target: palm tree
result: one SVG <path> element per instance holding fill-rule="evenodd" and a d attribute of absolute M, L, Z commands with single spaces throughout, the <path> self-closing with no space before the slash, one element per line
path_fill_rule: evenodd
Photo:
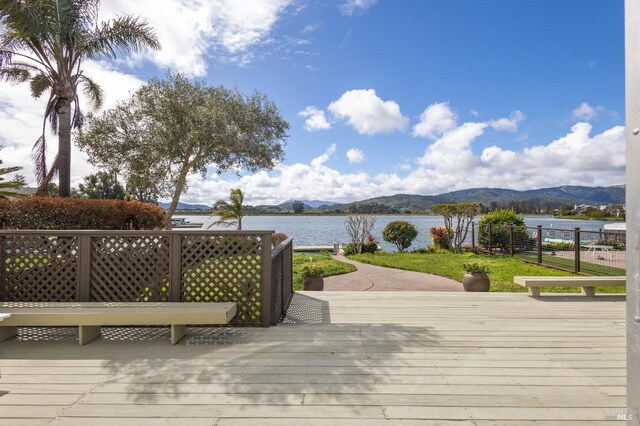
<path fill-rule="evenodd" d="M 36 175 L 39 186 L 38 194 L 43 195 L 47 193 L 48 184 L 57 173 L 59 177 L 59 196 L 70 197 L 71 157 L 71 129 L 79 127 L 82 122 L 78 93 L 79 86 L 96 109 L 102 105 L 103 96 L 102 87 L 83 73 L 82 60 L 106 57 L 116 58 L 116 51 L 123 52 L 160 47 L 154 32 L 140 17 L 122 16 L 109 21 L 98 21 L 99 0 L 0 0 L 0 79 L 13 83 L 29 82 L 32 96 L 38 98 L 48 91 L 49 96 L 43 118 L 42 133 L 33 147 Z M 48 120 L 51 124 L 52 132 L 58 135 L 58 154 L 47 170 L 45 128 Z"/>
<path fill-rule="evenodd" d="M 214 206 L 214 210 L 213 214 L 221 217 L 218 220 L 212 224 L 215 225 L 236 226 L 237 230 L 242 230 L 243 207 L 244 195 L 240 189 L 232 189 L 230 193 L 230 204 L 223 200 L 219 200 Z"/>

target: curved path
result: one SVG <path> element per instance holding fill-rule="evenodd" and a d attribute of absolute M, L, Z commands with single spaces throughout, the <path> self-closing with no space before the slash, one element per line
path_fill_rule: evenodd
<path fill-rule="evenodd" d="M 431 274 L 396 269 L 365 264 L 348 259 L 344 256 L 338 255 L 334 259 L 354 265 L 358 268 L 356 272 L 324 278 L 324 291 L 463 291 L 462 283 L 456 281 L 452 279 Z"/>

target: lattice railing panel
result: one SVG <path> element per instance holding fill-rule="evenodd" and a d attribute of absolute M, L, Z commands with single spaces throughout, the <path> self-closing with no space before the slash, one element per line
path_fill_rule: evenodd
<path fill-rule="evenodd" d="M 97 236 L 92 238 L 91 247 L 91 290 L 90 301 L 139 302 L 154 302 L 167 301 L 169 297 L 169 237 L 156 235 L 128 236 Z"/>
<path fill-rule="evenodd" d="M 52 301 L 68 302 L 77 300 L 78 290 L 78 242 L 76 237 L 64 237 L 33 235 L 12 235 L 2 237 L 2 261 L 4 265 L 0 295 L 3 301 L 39 302 Z"/>
<path fill-rule="evenodd" d="M 224 302 L 229 301 L 237 303 L 237 314 L 233 321 L 233 325 L 248 325 L 259 326 L 261 321 L 262 275 L 262 237 L 258 235 L 197 235 L 189 234 L 182 237 L 181 275 L 181 300 L 188 302 Z"/>

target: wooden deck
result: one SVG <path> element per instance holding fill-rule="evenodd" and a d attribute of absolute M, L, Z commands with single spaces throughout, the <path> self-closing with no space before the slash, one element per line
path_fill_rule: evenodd
<path fill-rule="evenodd" d="M 415 425 L 448 424 L 475 425 L 566 424 L 577 425 L 616 424 L 615 415 L 625 411 L 625 298 L 599 295 L 592 300 L 580 295 L 552 296 L 537 300 L 523 294 L 325 292 L 296 294 L 287 323 L 270 329 L 245 328 L 191 328 L 182 343 L 172 347 L 168 341 L 169 328 L 105 328 L 102 338 L 82 348 L 75 345 L 76 329 L 21 329 L 19 339 L 0 344 L 0 425 L 210 425 Z"/>

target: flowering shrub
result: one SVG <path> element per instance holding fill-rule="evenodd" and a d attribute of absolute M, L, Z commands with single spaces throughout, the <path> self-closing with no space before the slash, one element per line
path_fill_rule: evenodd
<path fill-rule="evenodd" d="M 5 228 L 22 229 L 82 229 L 105 230 L 145 229 L 163 228 L 164 209 L 154 205 L 132 201 L 93 199 L 56 198 L 42 197 L 27 197 L 7 202 L 0 203 L 0 219 Z"/>
<path fill-rule="evenodd" d="M 432 245 L 433 245 L 435 249 L 451 249 L 451 240 L 452 236 L 450 231 L 445 227 L 432 227 L 430 231 L 432 241 Z"/>

